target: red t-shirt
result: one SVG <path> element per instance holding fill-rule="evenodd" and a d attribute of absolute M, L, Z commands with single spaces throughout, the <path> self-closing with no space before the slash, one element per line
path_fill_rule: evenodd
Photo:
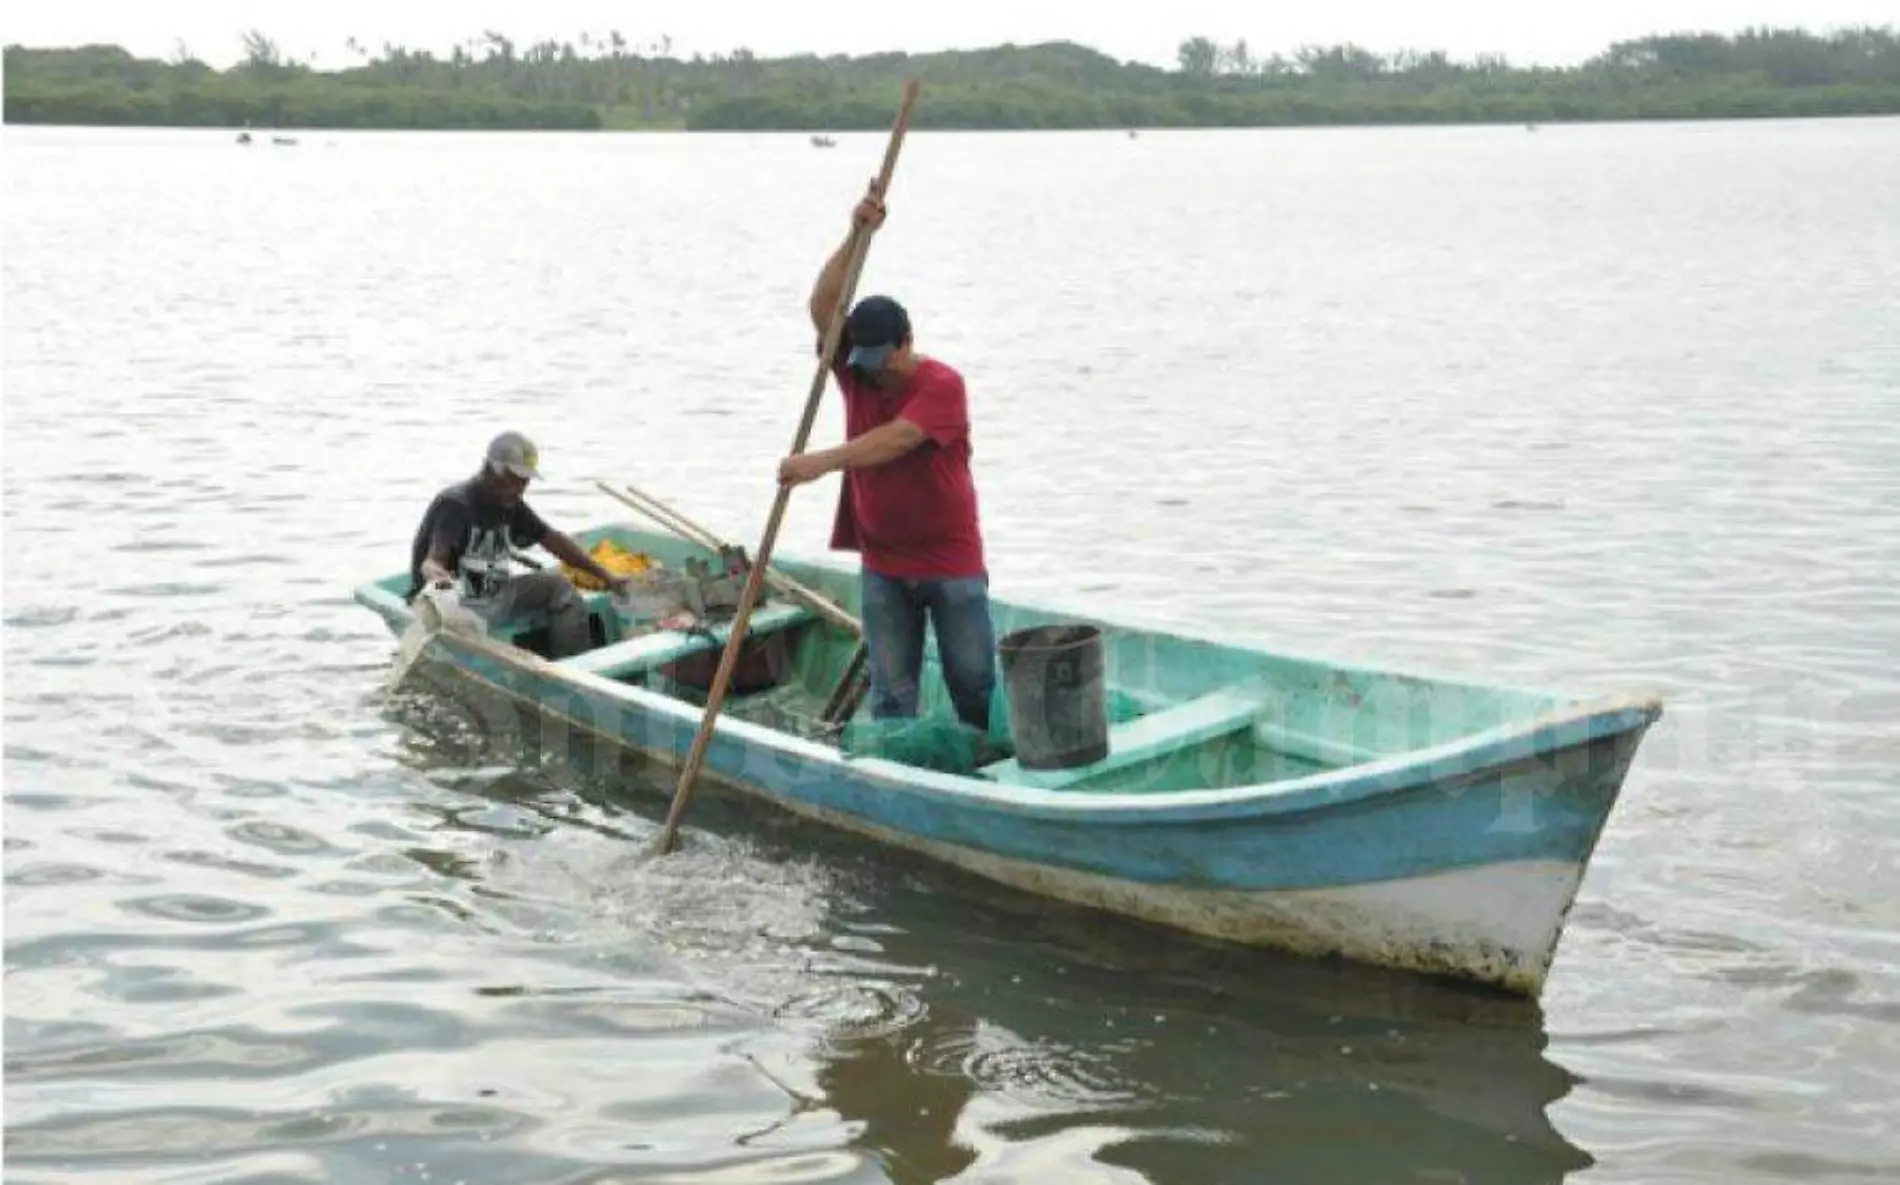
<path fill-rule="evenodd" d="M 902 416 L 924 431 L 926 440 L 910 452 L 885 464 L 844 471 L 832 541 L 833 548 L 860 551 L 865 565 L 881 575 L 904 579 L 962 578 L 983 575 L 985 568 L 975 489 L 969 465 L 971 445 L 963 378 L 949 365 L 923 358 L 902 388 L 888 392 L 855 381 L 843 366 L 833 370 L 846 404 L 846 439 L 852 439 Z"/>

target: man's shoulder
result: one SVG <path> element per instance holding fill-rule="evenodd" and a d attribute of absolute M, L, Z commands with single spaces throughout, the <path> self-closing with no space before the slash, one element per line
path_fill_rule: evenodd
<path fill-rule="evenodd" d="M 953 385 L 961 388 L 964 384 L 964 377 L 958 369 L 934 357 L 925 357 L 918 360 L 918 371 L 920 378 L 927 382 Z"/>
<path fill-rule="evenodd" d="M 474 483 L 470 478 L 446 485 L 439 489 L 432 500 L 432 505 L 438 506 L 449 504 L 471 505 L 475 499 L 473 489 Z"/>
<path fill-rule="evenodd" d="M 934 405 L 954 404 L 962 407 L 968 400 L 963 375 L 955 368 L 934 358 L 923 358 L 918 361 L 911 389 L 913 398 L 920 396 Z"/>

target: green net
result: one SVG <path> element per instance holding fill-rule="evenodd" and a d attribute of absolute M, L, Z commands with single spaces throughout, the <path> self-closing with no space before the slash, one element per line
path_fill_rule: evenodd
<path fill-rule="evenodd" d="M 853 721 L 844 728 L 839 747 L 848 756 L 877 757 L 913 766 L 950 773 L 967 774 L 974 772 L 980 765 L 997 757 L 983 733 L 954 720 L 926 717 L 915 719 L 866 719 Z"/>
<path fill-rule="evenodd" d="M 977 731 L 956 719 L 940 680 L 924 688 L 922 715 L 914 719 L 876 719 L 862 713 L 837 734 L 840 751 L 848 757 L 877 757 L 932 770 L 967 775 L 984 766 L 1016 756 L 1010 725 L 1006 690 L 999 685 L 992 700 L 989 728 Z M 1106 690 L 1106 709 L 1110 725 L 1136 719 L 1147 710 L 1139 700 L 1117 688 Z"/>

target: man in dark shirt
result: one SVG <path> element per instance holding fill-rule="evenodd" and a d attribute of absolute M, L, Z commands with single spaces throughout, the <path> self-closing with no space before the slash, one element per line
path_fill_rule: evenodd
<path fill-rule="evenodd" d="M 412 544 L 410 600 L 426 585 L 458 589 L 463 604 L 492 624 L 536 612 L 547 613 L 552 654 L 556 659 L 586 650 L 592 644 L 585 605 L 570 581 L 558 571 L 512 572 L 512 551 L 538 545 L 571 566 L 590 573 L 615 590 L 627 579 L 606 570 L 565 534 L 548 526 L 522 498 L 531 479 L 538 477 L 536 448 L 524 435 L 510 431 L 497 436 L 489 445 L 481 470 L 474 477 L 441 490 L 429 504 Z"/>

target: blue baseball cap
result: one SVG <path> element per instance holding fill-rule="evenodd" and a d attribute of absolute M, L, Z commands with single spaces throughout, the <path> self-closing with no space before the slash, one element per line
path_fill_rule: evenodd
<path fill-rule="evenodd" d="M 859 302 L 846 319 L 846 327 L 852 347 L 846 359 L 847 367 L 873 371 L 881 369 L 900 345 L 910 336 L 911 328 L 907 313 L 899 303 L 889 296 L 870 296 Z"/>

